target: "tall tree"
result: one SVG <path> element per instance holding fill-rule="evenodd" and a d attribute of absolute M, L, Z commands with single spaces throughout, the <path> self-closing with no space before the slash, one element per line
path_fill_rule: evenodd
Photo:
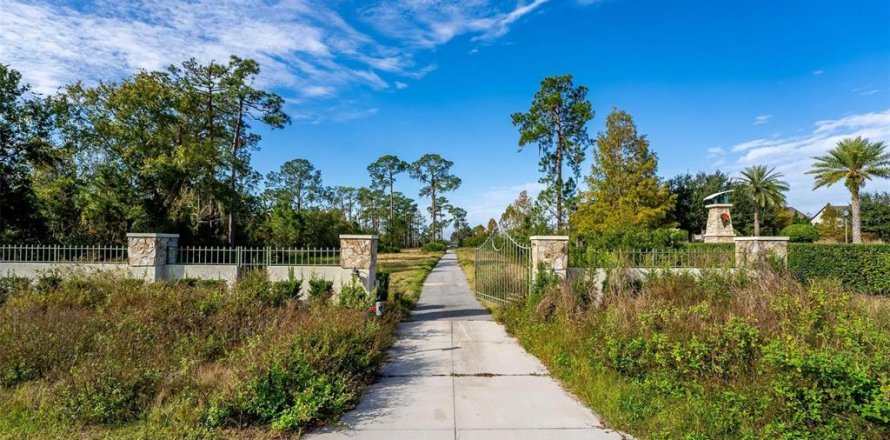
<path fill-rule="evenodd" d="M 885 242 L 890 242 L 890 192 L 862 193 L 861 201 L 862 230 Z"/>
<path fill-rule="evenodd" d="M 851 194 L 852 228 L 852 243 L 861 243 L 861 212 L 860 189 L 872 178 L 890 178 L 890 152 L 887 151 L 883 142 L 870 142 L 867 138 L 857 137 L 844 139 L 838 142 L 837 147 L 829 151 L 827 155 L 814 157 L 815 162 L 813 168 L 806 173 L 815 175 L 815 181 L 814 190 L 824 186 L 830 186 L 842 180 Z"/>
<path fill-rule="evenodd" d="M 451 174 L 450 170 L 454 163 L 436 154 L 426 154 L 410 165 L 409 172 L 410 176 L 414 179 L 420 181 L 423 185 L 419 193 L 420 197 L 430 196 L 431 202 L 430 208 L 431 216 L 431 223 L 430 234 L 431 240 L 436 240 L 437 234 L 436 226 L 439 209 L 437 205 L 437 195 L 457 189 L 461 183 L 461 179 Z"/>
<path fill-rule="evenodd" d="M 760 236 L 760 231 L 761 209 L 768 207 L 780 207 L 784 205 L 785 199 L 784 192 L 789 190 L 788 184 L 782 180 L 783 174 L 775 170 L 764 165 L 756 165 L 745 168 L 741 173 L 741 177 L 740 181 L 744 190 L 749 194 L 754 203 L 754 227 L 753 232 L 755 237 Z"/>
<path fill-rule="evenodd" d="M 632 118 L 628 113 L 616 109 L 609 114 L 606 121 L 606 131 L 598 134 L 596 142 L 597 146 L 591 175 L 587 177 L 588 189 L 581 194 L 578 210 L 573 217 L 573 226 L 580 234 L 601 232 L 607 229 L 634 226 L 653 228 L 668 224 L 667 216 L 674 208 L 675 196 L 671 194 L 667 185 L 660 182 L 657 173 L 657 155 L 650 151 L 648 139 L 638 133 Z"/>
<path fill-rule="evenodd" d="M 703 234 L 706 227 L 706 215 L 704 197 L 725 190 L 729 184 L 729 177 L 724 173 L 718 170 L 711 174 L 700 172 L 694 175 L 686 174 L 676 176 L 668 182 L 670 190 L 676 197 L 676 203 L 671 218 L 678 223 L 678 227 L 686 231 L 689 235 L 696 234 Z"/>
<path fill-rule="evenodd" d="M 372 181 L 372 186 L 389 189 L 389 212 L 387 228 L 387 233 L 389 236 L 389 243 L 392 247 L 394 237 L 391 229 L 393 224 L 395 203 L 394 202 L 394 185 L 397 175 L 406 171 L 410 165 L 406 162 L 393 155 L 384 155 L 379 158 L 367 168 Z"/>
<path fill-rule="evenodd" d="M 32 186 L 31 173 L 34 167 L 51 162 L 53 158 L 50 140 L 50 119 L 45 103 L 36 97 L 28 97 L 30 87 L 21 83 L 20 72 L 0 63 L 0 241 L 26 239 L 40 234 L 39 221 L 36 215 L 37 209 L 37 202 Z"/>
<path fill-rule="evenodd" d="M 591 142 L 585 125 L 595 116 L 591 104 L 587 99 L 588 88 L 584 86 L 574 86 L 572 75 L 549 76 L 543 79 L 527 113 L 515 113 L 511 115 L 513 125 L 519 127 L 520 137 L 519 142 L 520 150 L 531 142 L 538 145 L 540 155 L 539 170 L 543 175 L 539 181 L 548 186 L 543 195 L 554 200 L 557 233 L 563 231 L 566 217 L 565 201 L 574 197 L 576 185 L 575 181 L 580 175 L 580 166 L 585 156 L 585 149 Z M 563 171 L 564 165 L 568 165 L 573 174 L 570 178 L 564 179 Z"/>
<path fill-rule="evenodd" d="M 298 213 L 303 211 L 306 206 L 317 201 L 319 193 L 322 189 L 321 174 L 307 159 L 293 159 L 282 164 L 279 171 L 270 173 L 267 177 L 267 185 L 272 191 L 285 197 L 292 205 Z"/>
<path fill-rule="evenodd" d="M 290 122 L 290 118 L 283 110 L 284 100 L 279 95 L 255 88 L 253 84 L 260 71 L 258 63 L 253 60 L 231 56 L 227 70 L 228 74 L 221 81 L 227 106 L 232 114 L 231 140 L 228 160 L 230 165 L 230 199 L 227 217 L 229 246 L 235 246 L 235 221 L 234 217 L 240 193 L 238 189 L 239 176 L 249 172 L 249 156 L 245 155 L 245 148 L 255 148 L 260 139 L 258 135 L 250 133 L 250 120 L 259 121 L 273 128 L 282 128 Z"/>

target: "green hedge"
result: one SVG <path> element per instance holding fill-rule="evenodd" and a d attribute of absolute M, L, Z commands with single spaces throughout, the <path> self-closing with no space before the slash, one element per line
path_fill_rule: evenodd
<path fill-rule="evenodd" d="M 830 278 L 840 280 L 846 288 L 859 293 L 890 295 L 890 245 L 815 244 L 793 243 L 789 247 L 788 268 L 802 279 L 825 278 Z"/>

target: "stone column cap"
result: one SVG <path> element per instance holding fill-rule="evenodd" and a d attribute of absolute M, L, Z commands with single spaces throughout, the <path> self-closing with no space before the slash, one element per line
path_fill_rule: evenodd
<path fill-rule="evenodd" d="M 789 241 L 791 237 L 783 236 L 762 236 L 758 237 L 734 237 L 734 241 Z"/>
<path fill-rule="evenodd" d="M 714 204 L 706 205 L 705 207 L 706 209 L 715 208 L 730 208 L 734 205 L 729 203 L 723 204 L 721 204 L 717 203 L 719 204 Z"/>
<path fill-rule="evenodd" d="M 535 235 L 537 236 L 532 236 L 531 235 L 530 240 L 551 240 L 555 241 L 560 240 L 568 240 L 570 236 L 564 235 Z"/>
<path fill-rule="evenodd" d="M 340 240 L 341 239 L 365 239 L 378 240 L 379 238 L 378 236 L 374 235 L 349 234 L 348 234 L 339 235 Z"/>
<path fill-rule="evenodd" d="M 178 238 L 181 234 L 173 233 L 128 233 L 125 235 L 129 238 Z"/>

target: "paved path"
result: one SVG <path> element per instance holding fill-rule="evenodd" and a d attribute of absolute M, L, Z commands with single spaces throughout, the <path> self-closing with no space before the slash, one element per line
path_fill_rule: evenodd
<path fill-rule="evenodd" d="M 436 266 L 424 285 L 421 297 L 410 320 L 400 324 L 397 341 L 390 353 L 391 361 L 383 366 L 383 378 L 368 389 L 357 409 L 343 416 L 340 426 L 326 428 L 308 437 L 317 440 L 340 439 L 450 439 L 507 439 L 528 440 L 599 439 L 620 440 L 620 434 L 602 428 L 598 417 L 563 390 L 549 375 L 545 367 L 534 357 L 528 354 L 490 315 L 475 299 L 453 253 L 448 252 Z"/>

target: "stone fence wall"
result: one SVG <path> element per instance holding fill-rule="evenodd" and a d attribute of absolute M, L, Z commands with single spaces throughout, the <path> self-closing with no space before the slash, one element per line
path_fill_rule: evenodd
<path fill-rule="evenodd" d="M 0 276 L 14 276 L 35 278 L 47 273 L 53 273 L 64 276 L 76 273 L 87 274 L 101 272 L 117 272 L 123 275 L 152 282 L 159 281 L 173 281 L 183 279 L 220 280 L 231 286 L 244 275 L 246 267 L 236 264 L 182 264 L 177 261 L 179 234 L 143 233 L 130 233 L 128 237 L 127 255 L 126 262 L 115 262 L 91 263 L 48 261 L 0 261 Z M 369 235 L 340 235 L 340 265 L 274 265 L 263 266 L 271 281 L 287 280 L 291 278 L 304 280 L 303 289 L 308 289 L 308 281 L 312 279 L 324 279 L 332 282 L 336 293 L 355 279 L 371 292 L 376 286 L 377 237 Z"/>
<path fill-rule="evenodd" d="M 602 295 L 607 273 L 606 268 L 569 268 L 567 263 L 569 245 L 567 236 L 533 236 L 531 240 L 531 262 L 533 274 L 542 269 L 569 281 L 581 278 L 586 278 L 591 281 L 597 296 Z M 685 273 L 697 276 L 706 271 L 713 270 L 728 270 L 733 271 L 754 265 L 768 259 L 778 259 L 787 263 L 788 249 L 788 237 L 735 237 L 733 241 L 735 245 L 735 267 L 731 268 L 713 269 L 690 267 L 674 268 L 625 268 L 628 275 L 640 280 L 644 279 L 650 272 L 662 272 Z"/>

